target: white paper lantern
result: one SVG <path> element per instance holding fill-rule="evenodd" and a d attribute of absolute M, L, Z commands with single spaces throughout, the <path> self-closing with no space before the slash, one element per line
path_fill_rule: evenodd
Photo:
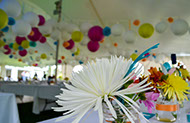
<path fill-rule="evenodd" d="M 35 60 L 38 62 L 41 60 L 40 56 L 36 56 Z"/>
<path fill-rule="evenodd" d="M 171 25 L 171 31 L 172 31 L 174 35 L 180 36 L 185 34 L 187 32 L 189 27 L 187 22 L 185 20 L 181 19 L 176 19 L 178 20 L 174 20 L 174 21 Z"/>
<path fill-rule="evenodd" d="M 87 45 L 90 40 L 87 36 L 84 36 L 82 41 L 79 43 L 83 46 L 87 46 Z"/>
<path fill-rule="evenodd" d="M 58 25 L 57 21 L 54 19 L 50 19 L 46 21 L 45 24 L 51 26 L 53 30 L 54 29 L 57 29 L 57 25 Z"/>
<path fill-rule="evenodd" d="M 30 24 L 23 20 L 20 20 L 16 21 L 16 24 L 12 26 L 12 29 L 15 34 L 16 35 L 22 37 L 24 37 L 28 35 L 28 33 L 29 35 L 31 31 L 31 27 Z"/>
<path fill-rule="evenodd" d="M 137 35 L 135 31 L 131 30 L 128 31 L 123 34 L 123 38 L 126 43 L 130 43 L 130 44 L 135 42 Z"/>
<path fill-rule="evenodd" d="M 21 7 L 19 3 L 15 0 L 2 0 L 2 2 L 0 4 L 0 8 L 4 10 L 7 14 L 9 17 L 18 17 L 20 15 L 21 11 Z"/>
<path fill-rule="evenodd" d="M 64 31 L 61 33 L 61 37 L 63 41 L 67 41 L 71 39 L 71 34 L 67 33 L 69 32 Z"/>
<path fill-rule="evenodd" d="M 54 55 L 51 57 L 55 60 L 56 59 L 56 55 Z"/>
<path fill-rule="evenodd" d="M 32 53 L 33 55 L 35 51 L 33 49 L 29 49 L 28 52 L 28 53 L 32 55 Z"/>
<path fill-rule="evenodd" d="M 120 36 L 125 30 L 123 26 L 120 24 L 116 24 L 111 27 L 112 35 L 116 36 Z"/>
<path fill-rule="evenodd" d="M 77 25 L 73 24 L 68 24 L 66 30 L 67 32 L 71 33 L 75 31 L 80 31 Z"/>
<path fill-rule="evenodd" d="M 162 33 L 165 32 L 166 28 L 167 30 L 168 24 L 168 23 L 164 21 L 159 22 L 157 25 L 156 23 L 155 29 L 158 33 Z"/>
<path fill-rule="evenodd" d="M 93 25 L 87 22 L 85 22 L 81 24 L 80 27 L 81 32 L 85 33 L 89 32 L 88 31 Z"/>
<path fill-rule="evenodd" d="M 53 30 L 53 31 L 50 36 L 53 40 L 59 40 L 61 37 L 61 32 L 58 30 Z"/>
<path fill-rule="evenodd" d="M 67 23 L 63 21 L 62 21 L 58 23 L 57 24 L 57 29 L 59 29 L 61 31 L 65 31 L 67 29 L 68 23 Z"/>
<path fill-rule="evenodd" d="M 42 25 L 44 26 L 40 26 L 38 27 L 40 32 L 45 35 L 47 34 L 51 34 L 52 32 L 52 26 L 47 24 Z"/>
<path fill-rule="evenodd" d="M 50 59 L 50 57 L 48 55 L 46 59 L 48 62 Z"/>
<path fill-rule="evenodd" d="M 28 12 L 23 15 L 23 20 L 24 20 L 29 23 L 32 27 L 36 27 L 37 26 L 39 22 L 39 18 L 38 15 L 32 12 Z"/>

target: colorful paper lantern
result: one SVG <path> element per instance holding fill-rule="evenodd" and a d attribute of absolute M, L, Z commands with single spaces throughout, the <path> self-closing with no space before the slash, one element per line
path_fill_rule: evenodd
<path fill-rule="evenodd" d="M 99 26 L 95 26 L 91 28 L 90 29 L 88 32 L 88 37 L 89 37 L 91 41 L 101 41 L 104 37 L 103 33 L 103 29 Z"/>
<path fill-rule="evenodd" d="M 168 20 L 169 23 L 173 23 L 174 19 L 171 17 L 169 17 Z"/>
<path fill-rule="evenodd" d="M 17 36 L 15 40 L 16 40 L 17 44 L 21 45 L 22 41 L 26 40 L 26 38 L 25 37 L 21 37 Z"/>
<path fill-rule="evenodd" d="M 165 32 L 166 28 L 167 30 L 168 24 L 164 21 L 159 22 L 157 25 L 156 23 L 155 29 L 158 33 L 162 33 Z"/>
<path fill-rule="evenodd" d="M 24 49 L 24 50 L 19 51 L 19 55 L 23 57 L 27 55 L 27 50 Z"/>
<path fill-rule="evenodd" d="M 39 19 L 38 15 L 34 14 L 36 13 L 30 12 L 28 12 L 23 15 L 23 20 L 24 20 L 29 23 L 32 27 L 36 27 L 39 23 Z"/>
<path fill-rule="evenodd" d="M 0 29 L 3 29 L 5 26 L 6 28 L 6 26 L 8 23 L 8 17 L 6 13 L 5 14 L 5 10 L 4 12 L 1 8 L 0 11 Z"/>
<path fill-rule="evenodd" d="M 46 59 L 47 57 L 48 56 L 44 53 L 40 55 L 42 56 L 41 57 L 42 59 Z"/>
<path fill-rule="evenodd" d="M 9 55 L 9 58 L 13 58 L 13 55 Z"/>
<path fill-rule="evenodd" d="M 70 46 L 70 43 L 68 42 L 63 42 L 63 47 L 65 47 L 65 48 Z"/>
<path fill-rule="evenodd" d="M 78 42 L 82 41 L 83 37 L 83 36 L 82 32 L 78 31 L 76 31 L 72 33 L 71 37 L 74 42 Z"/>
<path fill-rule="evenodd" d="M 11 49 L 9 49 L 11 48 L 7 49 L 8 50 L 5 52 L 3 53 L 7 55 L 11 53 Z"/>
<path fill-rule="evenodd" d="M 0 40 L 0 47 L 4 46 L 5 44 L 6 43 L 2 40 Z"/>
<path fill-rule="evenodd" d="M 137 37 L 137 36 L 136 32 L 132 30 L 129 30 L 123 34 L 123 38 L 126 43 L 131 44 L 135 42 Z"/>
<path fill-rule="evenodd" d="M 11 17 L 9 17 L 8 20 L 8 25 L 12 26 L 13 25 L 16 23 L 15 19 Z"/>
<path fill-rule="evenodd" d="M 12 26 L 12 29 L 14 33 L 18 36 L 23 37 L 28 36 L 26 35 L 30 34 L 31 30 L 31 28 L 30 24 L 26 22 L 23 20 L 20 20 L 16 21 L 15 25 Z"/>
<path fill-rule="evenodd" d="M 186 33 L 187 33 L 189 26 L 187 22 L 185 20 L 181 19 L 176 19 L 171 25 L 171 31 L 172 31 L 174 35 L 179 36 L 181 36 L 185 34 Z"/>
<path fill-rule="evenodd" d="M 28 52 L 28 53 L 32 55 L 32 53 L 33 55 L 35 51 L 33 49 L 29 49 Z"/>
<path fill-rule="evenodd" d="M 14 43 L 13 46 L 13 48 L 16 52 L 18 50 L 19 44 L 18 43 Z"/>
<path fill-rule="evenodd" d="M 80 27 L 81 32 L 85 33 L 89 32 L 88 31 L 93 25 L 87 22 L 85 22 L 81 24 Z"/>
<path fill-rule="evenodd" d="M 13 49 L 11 48 L 13 48 L 13 44 L 15 43 L 10 43 L 9 46 L 9 48 Z"/>
<path fill-rule="evenodd" d="M 100 45 L 99 44 L 97 41 L 90 41 L 87 46 L 89 50 L 89 51 L 94 52 L 95 52 L 99 49 Z"/>
<path fill-rule="evenodd" d="M 118 47 L 118 44 L 116 43 L 112 44 L 115 46 L 113 47 Z"/>
<path fill-rule="evenodd" d="M 42 59 L 38 56 L 36 56 L 35 60 L 38 62 Z"/>
<path fill-rule="evenodd" d="M 42 36 L 39 41 L 41 42 L 39 43 L 45 43 L 46 41 L 46 37 Z"/>
<path fill-rule="evenodd" d="M 69 44 L 69 46 L 65 48 L 68 50 L 72 49 L 75 45 L 74 41 L 72 39 L 66 42 L 70 43 Z"/>
<path fill-rule="evenodd" d="M 116 24 L 112 26 L 111 29 L 112 35 L 116 36 L 120 36 L 125 30 L 123 26 L 120 24 Z"/>
<path fill-rule="evenodd" d="M 62 60 L 58 60 L 58 63 L 61 64 L 62 62 Z"/>
<path fill-rule="evenodd" d="M 28 44 L 32 47 L 36 47 L 37 45 L 37 43 L 32 41 Z"/>
<path fill-rule="evenodd" d="M 39 19 L 38 27 L 39 26 L 41 26 L 45 24 L 45 19 L 42 15 L 38 15 Z"/>
<path fill-rule="evenodd" d="M 111 28 L 109 27 L 105 27 L 103 30 L 103 35 L 106 36 L 110 36 L 111 34 Z"/>
<path fill-rule="evenodd" d="M 133 53 L 130 57 L 134 62 L 135 60 L 135 59 L 139 56 L 135 53 Z"/>
<path fill-rule="evenodd" d="M 43 36 L 42 35 L 39 30 L 39 29 L 35 27 L 33 28 L 32 29 L 32 34 L 31 32 L 29 36 L 28 34 L 28 38 L 32 41 L 37 42 L 35 41 L 41 40 L 39 39 Z"/>
<path fill-rule="evenodd" d="M 35 53 L 38 53 L 37 49 L 36 51 L 35 49 Z"/>
<path fill-rule="evenodd" d="M 61 56 L 61 59 L 64 60 L 65 58 L 65 56 Z"/>
<path fill-rule="evenodd" d="M 23 42 L 22 40 L 21 46 L 26 49 L 30 47 L 29 42 L 30 41 L 25 40 Z"/>
<path fill-rule="evenodd" d="M 133 25 L 138 26 L 140 25 L 140 20 L 134 20 L 133 23 Z"/>
<path fill-rule="evenodd" d="M 20 46 L 17 48 L 21 51 L 25 49 L 21 46 Z"/>
<path fill-rule="evenodd" d="M 138 31 L 140 36 L 144 38 L 149 38 L 153 35 L 154 31 L 154 27 L 150 24 L 149 23 L 145 23 L 141 25 Z"/>
<path fill-rule="evenodd" d="M 9 27 L 7 26 L 2 29 L 0 30 L 3 32 L 8 32 L 9 31 Z"/>

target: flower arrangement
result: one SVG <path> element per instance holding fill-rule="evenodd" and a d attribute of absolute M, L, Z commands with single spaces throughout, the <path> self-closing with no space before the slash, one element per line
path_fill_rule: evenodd
<path fill-rule="evenodd" d="M 77 73 L 73 73 L 71 81 L 72 85 L 65 84 L 66 88 L 62 88 L 63 93 L 57 96 L 58 100 L 57 103 L 62 107 L 54 107 L 53 109 L 56 111 L 67 111 L 62 117 L 57 119 L 57 121 L 63 120 L 75 116 L 73 123 L 78 123 L 85 114 L 91 109 L 98 111 L 99 117 L 99 122 L 103 123 L 104 119 L 104 105 L 109 110 L 113 118 L 117 123 L 121 123 L 126 122 L 123 118 L 123 116 L 128 120 L 133 123 L 137 119 L 133 112 L 144 117 L 139 110 L 140 108 L 137 102 L 138 99 L 151 99 L 150 95 L 145 95 L 144 92 L 154 88 L 150 86 L 151 82 L 147 83 L 148 78 L 143 79 L 137 83 L 133 81 L 134 77 L 139 77 L 142 70 L 142 67 L 139 66 L 138 61 L 149 56 L 145 55 L 153 49 L 157 48 L 159 44 L 157 44 L 152 47 L 146 50 L 133 61 L 130 59 L 128 60 L 123 57 L 111 56 L 111 59 L 104 58 L 100 59 L 96 59 L 96 61 L 89 62 L 86 66 L 84 66 L 83 70 Z"/>

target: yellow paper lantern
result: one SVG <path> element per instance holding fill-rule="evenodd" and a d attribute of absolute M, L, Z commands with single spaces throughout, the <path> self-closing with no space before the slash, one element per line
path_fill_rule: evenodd
<path fill-rule="evenodd" d="M 139 56 L 135 53 L 134 53 L 129 57 L 132 58 L 133 61 Z"/>
<path fill-rule="evenodd" d="M 0 47 L 4 46 L 5 44 L 6 43 L 2 40 L 0 40 Z"/>
<path fill-rule="evenodd" d="M 13 48 L 16 52 L 18 50 L 19 44 L 15 43 L 13 44 Z"/>
<path fill-rule="evenodd" d="M 0 10 L 0 29 L 3 29 L 8 23 L 8 16 L 1 8 Z"/>
<path fill-rule="evenodd" d="M 76 55 L 76 56 L 80 54 L 80 49 L 78 47 L 77 50 L 74 54 Z"/>
<path fill-rule="evenodd" d="M 21 46 L 26 49 L 27 48 L 29 48 L 30 47 L 29 42 L 30 41 L 25 40 L 23 42 L 22 40 Z"/>
<path fill-rule="evenodd" d="M 144 38 L 149 38 L 153 35 L 154 31 L 154 27 L 150 24 L 149 23 L 145 23 L 141 25 L 138 31 L 140 36 Z"/>
<path fill-rule="evenodd" d="M 78 42 L 82 41 L 83 37 L 83 36 L 82 32 L 78 31 L 74 31 L 76 32 L 73 32 L 71 37 L 74 42 Z"/>
<path fill-rule="evenodd" d="M 41 57 L 42 59 L 46 59 L 47 57 L 48 56 L 44 53 L 40 55 L 42 56 Z"/>

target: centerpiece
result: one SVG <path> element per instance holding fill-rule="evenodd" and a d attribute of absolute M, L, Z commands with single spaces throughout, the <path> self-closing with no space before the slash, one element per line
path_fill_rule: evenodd
<path fill-rule="evenodd" d="M 73 73 L 71 81 L 72 85 L 65 84 L 66 88 L 62 88 L 63 93 L 57 96 L 58 99 L 57 104 L 61 106 L 52 108 L 56 111 L 66 111 L 62 117 L 57 119 L 58 122 L 67 118 L 73 118 L 73 123 L 78 123 L 85 114 L 91 109 L 98 111 L 99 117 L 99 123 L 107 122 L 120 123 L 124 123 L 128 122 L 133 123 L 138 122 L 138 117 L 140 116 L 144 118 L 143 114 L 139 111 L 140 107 L 137 101 L 138 99 L 144 100 L 149 97 L 146 97 L 145 92 L 153 88 L 153 86 L 150 86 L 151 82 L 147 83 L 148 78 L 145 78 L 137 83 L 134 82 L 135 78 L 138 78 L 142 72 L 143 67 L 137 62 L 149 56 L 147 54 L 153 49 L 157 48 L 159 44 L 157 44 L 152 47 L 148 49 L 141 54 L 133 61 L 130 59 L 128 60 L 121 56 L 120 57 L 112 56 L 109 60 L 108 58 L 96 59 L 96 61 L 89 62 L 86 66 L 84 66 L 82 71 L 77 72 Z"/>

